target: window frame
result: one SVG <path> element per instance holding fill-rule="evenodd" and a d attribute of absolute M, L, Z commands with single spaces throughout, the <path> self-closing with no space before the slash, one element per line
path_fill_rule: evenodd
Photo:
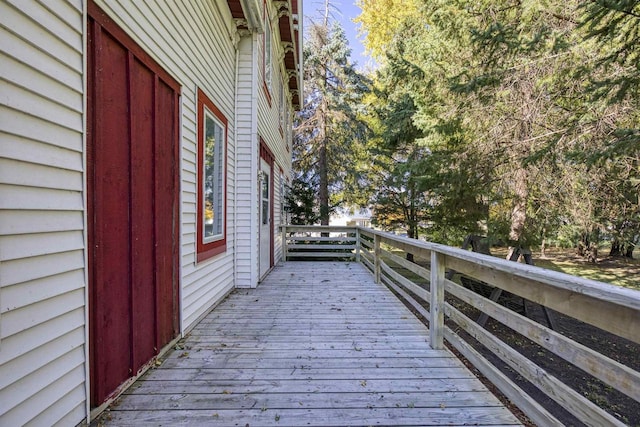
<path fill-rule="evenodd" d="M 279 79 L 279 129 L 282 137 L 284 138 L 285 134 L 284 130 L 286 125 L 285 122 L 285 89 L 283 81 Z"/>
<path fill-rule="evenodd" d="M 201 89 L 197 89 L 197 162 L 196 166 L 197 170 L 197 231 L 196 242 L 197 262 L 203 261 L 220 254 L 226 252 L 227 236 L 227 191 L 228 121 L 224 115 Z M 205 238 L 204 231 L 205 216 L 204 171 L 204 152 L 206 131 L 205 127 L 207 114 L 213 118 L 217 125 L 221 126 L 223 135 L 221 164 L 223 169 L 221 174 L 223 182 L 222 201 L 222 233 L 213 237 Z"/>
<path fill-rule="evenodd" d="M 286 225 L 285 199 L 286 191 L 285 179 L 284 175 L 284 171 L 281 166 L 280 169 L 280 221 L 280 225 Z"/>
<path fill-rule="evenodd" d="M 270 107 L 272 102 L 271 95 L 273 88 L 273 34 L 267 1 L 264 2 L 265 29 L 263 36 L 263 49 L 262 53 L 263 77 L 263 85 Z"/>

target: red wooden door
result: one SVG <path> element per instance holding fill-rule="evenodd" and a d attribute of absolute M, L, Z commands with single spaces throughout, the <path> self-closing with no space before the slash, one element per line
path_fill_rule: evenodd
<path fill-rule="evenodd" d="M 134 375 L 179 333 L 178 284 L 178 120 L 179 85 L 97 7 L 90 1 L 88 24 L 88 86 L 87 175 L 89 254 L 91 391 L 91 404 L 95 407 L 104 402 L 121 384 Z"/>

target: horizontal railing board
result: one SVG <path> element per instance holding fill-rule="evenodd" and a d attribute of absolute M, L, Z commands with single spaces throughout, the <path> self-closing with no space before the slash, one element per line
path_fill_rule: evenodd
<path fill-rule="evenodd" d="M 377 235 L 381 236 L 383 242 L 399 247 L 409 247 L 409 252 L 426 254 L 433 250 L 448 257 L 448 261 L 459 259 L 480 266 L 508 273 L 524 279 L 547 284 L 598 299 L 602 299 L 615 304 L 631 308 L 640 311 L 640 292 L 630 289 L 546 269 L 530 265 L 518 263 L 487 255 L 477 253 L 444 245 L 396 236 L 390 233 L 375 231 Z M 447 262 L 448 267 L 455 268 Z"/>
<path fill-rule="evenodd" d="M 355 257 L 355 253 L 343 252 L 345 253 L 331 252 L 291 252 L 290 249 L 287 253 L 287 257 L 291 257 L 300 258 L 304 257 L 317 258 L 321 258 L 323 257 L 328 258 L 336 258 Z"/>
<path fill-rule="evenodd" d="M 425 319 L 429 319 L 430 315 L 429 311 L 421 304 L 414 298 L 410 295 L 403 289 L 397 285 L 390 279 L 386 276 L 382 275 L 383 281 L 396 292 L 402 296 L 413 308 L 417 312 L 422 315 Z"/>
<path fill-rule="evenodd" d="M 531 399 L 529 395 L 493 365 L 476 350 L 456 333 L 446 326 L 444 331 L 445 339 L 463 355 L 468 360 L 493 384 L 504 394 L 534 422 L 537 426 L 553 426 L 562 427 L 565 425 L 538 403 Z"/>
<path fill-rule="evenodd" d="M 385 263 L 381 261 L 381 267 L 384 272 L 393 279 L 405 288 L 418 296 L 426 301 L 429 301 L 430 295 L 429 291 L 423 288 L 396 272 L 392 269 Z"/>
<path fill-rule="evenodd" d="M 382 249 L 382 253 L 396 263 L 405 268 L 416 274 L 428 282 L 430 281 L 430 270 L 420 266 L 397 255 Z"/>
<path fill-rule="evenodd" d="M 606 425 L 623 426 L 625 425 L 561 381 L 548 373 L 542 368 L 502 341 L 490 332 L 480 326 L 449 304 L 445 304 L 445 314 L 459 326 L 522 376 L 537 387 L 571 413 L 587 425 L 596 427 Z"/>
<path fill-rule="evenodd" d="M 339 242 L 355 242 L 357 241 L 356 237 L 334 237 L 312 236 L 288 236 L 285 238 L 289 241 L 316 241 Z"/>
<path fill-rule="evenodd" d="M 320 232 L 349 233 L 356 233 L 356 227 L 340 226 L 308 226 L 286 225 L 286 232 L 315 232 L 320 233 Z"/>
<path fill-rule="evenodd" d="M 311 249 L 332 250 L 336 249 L 343 250 L 352 250 L 356 249 L 356 245 L 340 245 L 318 244 L 290 244 L 287 246 L 289 251 L 294 250 Z"/>
<path fill-rule="evenodd" d="M 371 249 L 375 248 L 374 247 L 374 243 L 373 241 L 369 241 L 362 239 L 361 238 L 360 243 L 361 247 L 365 247 Z"/>
<path fill-rule="evenodd" d="M 366 255 L 365 257 L 361 257 L 361 261 L 368 267 L 371 272 L 373 272 L 374 268 L 375 268 L 373 263 L 366 258 Z"/>
<path fill-rule="evenodd" d="M 580 278 L 574 277 L 575 283 L 572 289 L 552 284 L 548 275 L 544 282 L 514 274 L 508 271 L 498 271 L 487 265 L 474 264 L 472 260 L 464 260 L 447 257 L 447 265 L 457 271 L 537 303 L 635 342 L 640 344 L 640 323 L 639 310 L 628 306 L 619 304 L 617 299 L 608 299 L 604 293 L 599 297 L 595 296 L 594 292 L 587 293 L 581 292 Z M 524 264 L 509 262 L 517 267 Z"/>
<path fill-rule="evenodd" d="M 583 370 L 634 399 L 640 402 L 640 373 L 593 350 L 545 326 L 538 323 L 457 284 L 447 280 L 445 284 L 446 291 L 475 308 L 485 313 L 544 348 L 550 351 Z"/>

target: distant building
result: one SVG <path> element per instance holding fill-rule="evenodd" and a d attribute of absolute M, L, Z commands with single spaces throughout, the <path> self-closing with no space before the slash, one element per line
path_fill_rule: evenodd
<path fill-rule="evenodd" d="M 346 209 L 341 210 L 331 215 L 330 220 L 330 225 L 339 226 L 352 226 L 371 227 L 371 221 L 372 213 L 369 208 L 355 208 L 350 210 Z"/>

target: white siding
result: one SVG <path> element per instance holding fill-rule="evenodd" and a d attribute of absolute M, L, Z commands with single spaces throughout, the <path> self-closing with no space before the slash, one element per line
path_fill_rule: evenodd
<path fill-rule="evenodd" d="M 75 425 L 87 417 L 86 275 L 84 99 L 85 0 L 34 1 L 2 0 L 0 8 L 0 208 L 0 425 Z M 181 85 L 180 183 L 180 259 L 182 331 L 187 331 L 235 286 L 256 286 L 258 275 L 258 135 L 262 136 L 276 156 L 274 170 L 276 222 L 279 215 L 279 166 L 289 175 L 290 157 L 278 128 L 279 97 L 274 94 L 271 108 L 262 89 L 262 71 L 258 61 L 263 40 L 257 34 L 245 35 L 235 47 L 235 27 L 226 0 L 196 0 L 185 2 L 151 2 L 132 0 L 95 0 L 98 5 Z M 196 89 L 200 87 L 228 119 L 227 170 L 227 252 L 197 264 L 196 260 L 197 162 Z M 279 65 L 274 63 L 274 89 L 282 77 Z M 280 58 L 277 30 L 274 34 L 274 58 Z"/>
<path fill-rule="evenodd" d="M 34 1 L 0 1 L 0 154 L 0 403 L 0 425 L 70 425 L 79 423 L 86 417 L 85 302 L 83 132 L 83 62 L 84 40 L 82 35 L 84 19 L 81 1 L 46 2 L 46 7 Z"/>
<path fill-rule="evenodd" d="M 234 256 L 235 156 L 235 60 L 236 50 L 232 40 L 235 29 L 226 0 L 197 0 L 185 2 L 147 2 L 128 0 L 105 1 L 97 0 L 97 4 L 170 74 L 181 84 L 181 243 L 181 267 L 182 331 L 189 330 L 201 316 L 210 310 L 234 285 L 233 260 Z M 196 167 L 197 137 L 196 88 L 202 89 L 228 120 L 227 181 L 227 252 L 204 262 L 196 263 L 196 216 L 197 210 Z"/>
<path fill-rule="evenodd" d="M 238 153 L 237 164 L 238 171 L 237 178 L 238 197 L 237 202 L 237 228 L 236 283 L 237 287 L 256 287 L 258 279 L 258 190 L 257 181 L 258 159 L 257 114 L 258 79 L 257 66 L 258 45 L 260 38 L 256 35 L 241 38 L 239 45 L 240 52 L 238 78 L 237 121 L 238 125 L 237 144 Z"/>
<path fill-rule="evenodd" d="M 277 264 L 282 258 L 282 241 L 280 227 L 283 223 L 282 206 L 283 197 L 282 188 L 282 184 L 284 180 L 284 175 L 280 173 L 280 166 L 276 165 L 276 178 L 274 181 L 274 225 L 275 223 L 274 232 L 274 262 Z"/>
<path fill-rule="evenodd" d="M 273 88 L 271 92 L 271 101 L 264 90 L 259 89 L 258 116 L 258 132 L 274 155 L 274 196 L 274 250 L 274 261 L 278 262 L 282 257 L 281 242 L 281 234 L 279 230 L 280 220 L 280 167 L 285 177 L 290 176 L 291 170 L 291 154 L 289 150 L 289 140 L 291 133 L 286 130 L 280 131 L 280 110 L 279 82 L 283 81 L 283 88 L 285 92 L 284 101 L 288 103 L 291 98 L 288 89 L 288 78 L 284 72 L 282 63 L 273 62 Z M 274 40 L 272 44 L 274 51 L 274 58 L 284 58 L 278 31 L 273 31 Z M 275 16 L 273 6 L 269 3 L 271 17 Z M 260 82 L 264 77 L 262 67 L 260 67 Z M 264 49 L 264 43 L 259 43 L 260 49 Z M 289 108 L 284 110 L 292 111 L 289 103 Z M 290 120 L 287 120 L 287 125 L 290 125 Z"/>

